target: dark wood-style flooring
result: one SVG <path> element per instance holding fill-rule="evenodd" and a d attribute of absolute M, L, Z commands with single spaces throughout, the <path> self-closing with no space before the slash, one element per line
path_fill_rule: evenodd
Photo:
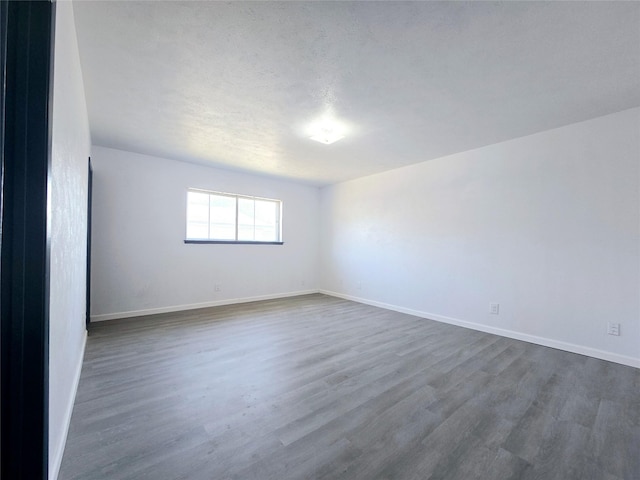
<path fill-rule="evenodd" d="M 431 321 L 318 294 L 291 298 L 106 322 L 92 325 L 60 476 L 61 480 L 80 479 L 229 479 L 290 480 L 308 479 L 533 480 L 640 480 L 640 370 L 600 360 Z"/>

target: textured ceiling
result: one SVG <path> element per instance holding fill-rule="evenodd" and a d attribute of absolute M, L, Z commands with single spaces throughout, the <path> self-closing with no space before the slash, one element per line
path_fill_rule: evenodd
<path fill-rule="evenodd" d="M 626 2 L 186 2 L 87 1 L 74 4 L 93 144 L 292 179 L 322 186 L 510 139 L 640 105 L 640 3 Z M 333 115 L 350 129 L 346 137 L 330 146 L 309 140 L 308 125 L 324 115 Z"/>

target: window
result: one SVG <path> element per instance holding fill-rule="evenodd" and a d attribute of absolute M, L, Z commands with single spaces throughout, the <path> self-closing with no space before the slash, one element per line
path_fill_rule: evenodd
<path fill-rule="evenodd" d="M 187 191 L 187 206 L 186 243 L 256 243 L 281 244 L 281 214 L 282 202 L 278 200 L 192 189 Z"/>

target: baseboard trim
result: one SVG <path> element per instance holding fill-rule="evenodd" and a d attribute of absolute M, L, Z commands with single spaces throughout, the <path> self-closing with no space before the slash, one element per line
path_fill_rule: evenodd
<path fill-rule="evenodd" d="M 194 304 L 188 304 L 148 309 L 113 313 L 108 314 L 90 315 L 91 322 L 97 322 L 117 319 L 138 317 L 163 313 L 169 313 L 195 309 L 260 301 L 291 297 L 310 294 L 319 293 L 319 290 L 308 290 L 248 297 L 219 300 Z"/>
<path fill-rule="evenodd" d="M 64 430 L 61 438 L 57 445 L 59 449 L 52 454 L 53 461 L 50 465 L 49 479 L 53 480 L 57 480 L 59 473 L 62 461 L 74 406 L 80 379 L 84 359 L 84 355 L 87 341 L 87 331 L 85 330 L 78 362 L 75 369 L 73 380 L 73 387 L 72 394 L 65 413 L 64 423 Z"/>
<path fill-rule="evenodd" d="M 511 330 L 492 327 L 477 323 L 403 307 L 336 292 L 321 289 L 319 293 L 386 309 L 444 323 L 493 334 L 526 342 L 588 356 L 640 369 L 640 359 L 610 352 L 542 337 L 527 334 Z"/>

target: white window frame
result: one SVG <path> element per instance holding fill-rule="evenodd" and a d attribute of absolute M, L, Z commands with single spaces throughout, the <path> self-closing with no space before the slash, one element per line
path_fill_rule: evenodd
<path fill-rule="evenodd" d="M 283 204 L 282 200 L 263 197 L 253 196 L 208 190 L 196 188 L 187 188 L 187 205 L 185 211 L 185 243 L 199 243 L 222 244 L 252 244 L 275 245 L 281 245 L 284 243 L 282 239 L 282 214 Z M 235 240 L 211 238 L 210 225 L 211 208 L 209 204 L 209 222 L 208 220 L 209 229 L 208 238 L 190 238 L 187 236 L 188 224 L 188 196 L 190 192 L 227 197 L 235 199 Z M 277 205 L 276 214 L 276 225 L 277 239 L 274 241 L 248 240 L 238 240 L 239 218 L 238 209 L 239 199 L 255 200 L 272 202 Z M 254 229 L 255 227 L 255 217 L 254 219 Z"/>

